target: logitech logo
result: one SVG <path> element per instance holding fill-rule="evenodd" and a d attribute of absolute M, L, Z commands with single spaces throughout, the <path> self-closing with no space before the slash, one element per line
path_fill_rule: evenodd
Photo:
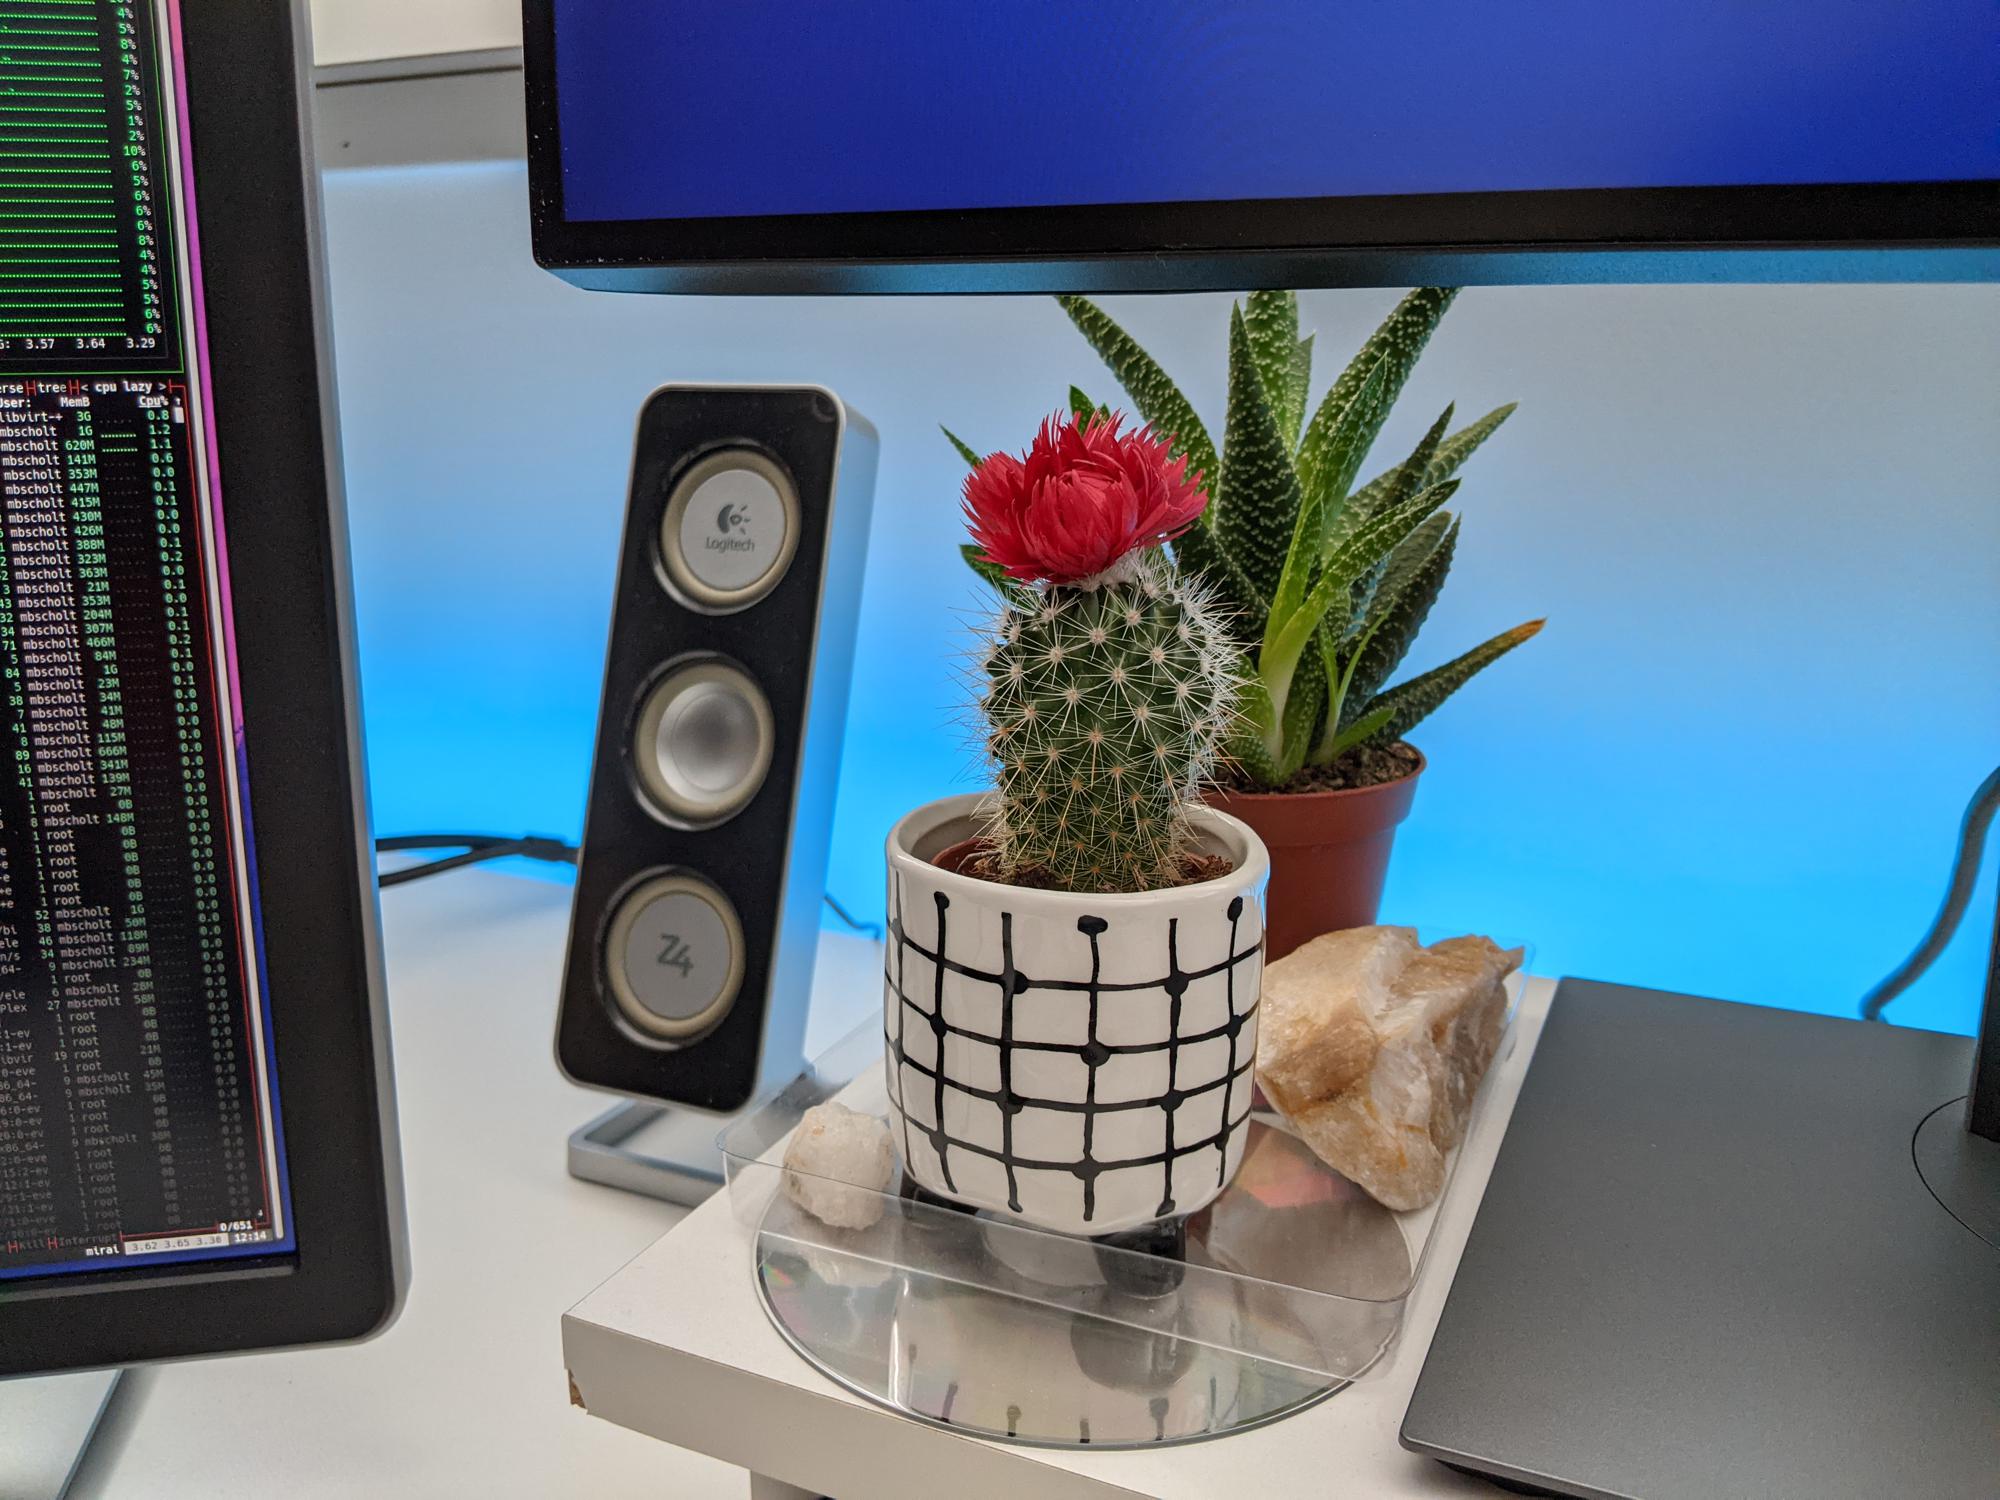
<path fill-rule="evenodd" d="M 755 550 L 755 542 L 740 533 L 747 532 L 749 524 L 748 508 L 733 502 L 723 504 L 716 515 L 716 534 L 705 540 L 706 550 L 730 552 Z"/>

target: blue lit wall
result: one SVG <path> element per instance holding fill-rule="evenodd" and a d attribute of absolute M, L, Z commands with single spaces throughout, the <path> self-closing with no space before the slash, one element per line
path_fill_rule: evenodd
<path fill-rule="evenodd" d="M 1962 802 L 2000 754 L 2000 288 L 1472 289 L 1451 312 L 1383 441 L 1406 447 L 1450 398 L 1466 413 L 1517 398 L 1523 410 L 1468 472 L 1459 564 L 1411 665 L 1429 665 L 1505 624 L 1546 613 L 1550 628 L 1438 714 L 1417 736 L 1433 762 L 1397 851 L 1387 915 L 1529 938 L 1540 968 L 1840 1013 L 1913 944 L 1934 909 Z M 579 831 L 634 413 L 664 379 L 825 381 L 878 423 L 884 449 L 830 885 L 857 910 L 879 914 L 881 835 L 911 803 L 974 785 L 952 674 L 981 594 L 956 568 L 958 463 L 935 431 L 943 420 L 980 445 L 1019 444 L 1072 379 L 1108 400 L 1112 386 L 1052 302 L 991 299 L 770 301 L 623 297 L 574 291 L 531 265 L 520 168 L 488 166 L 334 173 L 327 181 L 336 336 L 377 825 Z M 1226 297 L 1123 299 L 1115 307 L 1220 429 Z M 1994 896 L 1989 872 L 1975 923 L 1894 1015 L 1911 1024 L 1968 1031 Z M 1327 363 L 1364 337 L 1392 294 L 1330 291 L 1303 299 Z"/>

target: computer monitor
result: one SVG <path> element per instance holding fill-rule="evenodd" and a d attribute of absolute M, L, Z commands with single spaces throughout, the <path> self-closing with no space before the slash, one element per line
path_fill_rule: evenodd
<path fill-rule="evenodd" d="M 525 47 L 534 246 L 539 261 L 579 285 L 611 289 L 767 292 L 1166 290 L 1545 281 L 1991 279 L 2000 272 L 2000 11 L 1985 0 L 1657 0 L 1334 4 L 1321 0 L 989 0 L 979 5 L 887 0 L 804 7 L 788 0 L 525 0 Z"/>
<path fill-rule="evenodd" d="M 392 1317 L 404 1281 L 400 1197 L 358 734 L 352 642 L 316 244 L 317 195 L 302 130 L 302 8 L 211 0 L 0 0 L 0 739 L 11 775 L 0 786 L 0 1377 L 361 1337 Z"/>

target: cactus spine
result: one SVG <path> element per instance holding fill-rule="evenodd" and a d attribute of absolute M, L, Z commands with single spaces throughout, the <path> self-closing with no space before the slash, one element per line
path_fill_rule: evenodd
<path fill-rule="evenodd" d="M 1235 652 L 1221 612 L 1203 586 L 1179 575 L 1156 549 L 1132 554 L 1099 580 L 1009 590 L 983 662 L 986 745 L 999 784 L 990 836 L 1001 879 L 1030 875 L 1061 889 L 1088 892 L 1139 891 L 1179 883 L 1192 838 L 1188 815 L 1234 722 Z"/>

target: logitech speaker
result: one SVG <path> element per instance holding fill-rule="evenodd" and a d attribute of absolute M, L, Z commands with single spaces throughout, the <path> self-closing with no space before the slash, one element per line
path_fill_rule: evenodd
<path fill-rule="evenodd" d="M 725 1115 L 799 1074 L 822 901 L 877 450 L 875 430 L 824 387 L 665 386 L 648 397 L 639 419 L 556 1040 L 559 1067 L 574 1082 L 636 1098 Z"/>

